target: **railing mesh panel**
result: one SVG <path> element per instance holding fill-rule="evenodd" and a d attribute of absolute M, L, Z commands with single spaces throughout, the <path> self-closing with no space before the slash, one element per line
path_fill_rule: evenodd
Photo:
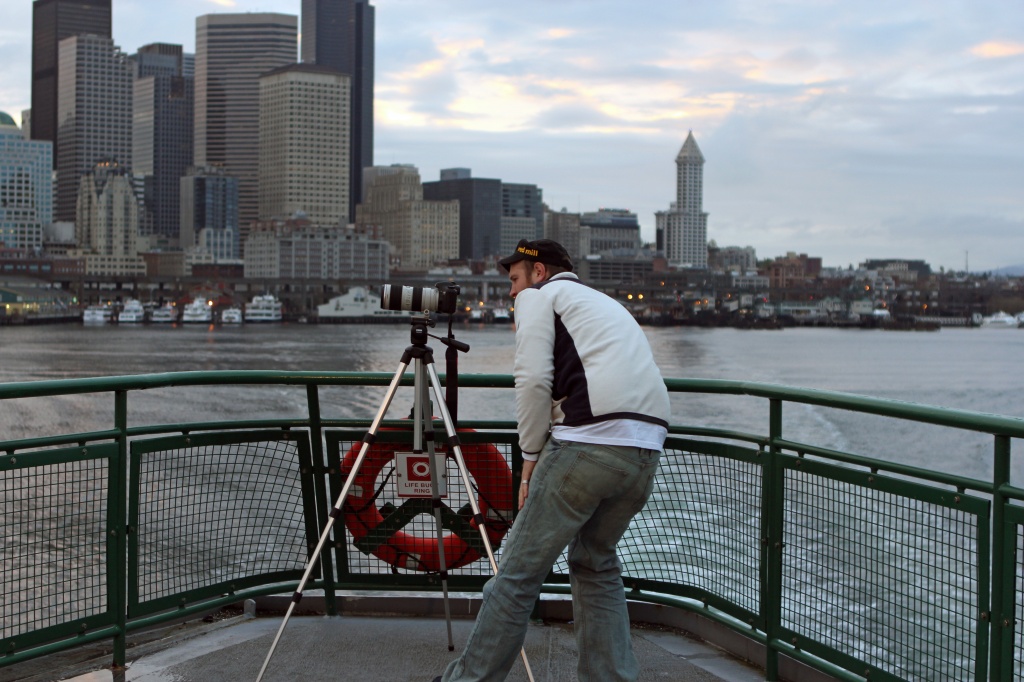
<path fill-rule="evenodd" d="M 250 443 L 200 446 L 147 453 L 141 455 L 138 526 L 139 598 L 141 602 L 249 576 L 304 568 L 307 560 L 306 540 L 296 441 L 266 441 Z"/>
<path fill-rule="evenodd" d="M 411 452 L 411 445 L 379 442 L 370 450 L 344 506 L 344 531 L 348 543 L 347 568 L 350 574 L 387 575 L 394 570 L 418 574 L 438 572 L 439 562 L 436 553 L 437 528 L 429 497 L 411 498 L 398 496 L 399 472 L 395 460 L 376 454 L 390 451 Z M 512 523 L 514 504 L 510 466 L 512 445 L 463 443 L 462 448 L 471 482 L 479 505 L 485 511 L 496 557 L 500 557 L 502 544 Z M 448 456 L 445 461 L 447 495 L 442 499 L 442 512 L 447 520 L 445 561 L 452 576 L 488 576 L 492 573 L 478 530 L 470 524 L 471 509 L 468 495 L 454 458 Z M 351 448 L 358 450 L 359 442 L 343 441 L 339 443 L 342 455 Z M 425 552 L 418 551 L 425 544 L 436 549 Z M 495 448 L 497 453 L 483 454 L 485 448 Z M 342 467 L 342 473 L 346 477 L 350 469 Z"/>
<path fill-rule="evenodd" d="M 668 448 L 663 455 L 653 494 L 645 509 L 635 517 L 628 532 L 618 546 L 626 576 L 663 581 L 696 588 L 730 601 L 749 611 L 758 612 L 759 595 L 761 467 L 754 463 Z"/>
<path fill-rule="evenodd" d="M 978 520 L 974 515 L 902 495 L 870 489 L 816 475 L 788 471 L 785 483 L 786 508 L 784 533 L 782 627 L 906 680 L 972 680 L 976 655 L 974 635 L 976 620 L 984 609 L 978 602 Z"/>
<path fill-rule="evenodd" d="M 3 559 L 0 574 L 0 638 L 4 639 L 105 612 L 108 607 L 106 555 L 107 543 L 106 525 L 108 493 L 108 459 L 91 459 L 0 472 L 0 500 L 3 512 L 0 516 L 0 549 Z"/>
<path fill-rule="evenodd" d="M 1015 598 L 1014 603 L 1015 623 L 1013 645 L 1013 680 L 1024 680 L 1024 525 L 1017 524 L 1015 528 L 1016 539 L 1015 544 L 1016 549 L 1015 570 Z M 992 627 L 1001 627 L 1002 623 L 995 623 Z"/>

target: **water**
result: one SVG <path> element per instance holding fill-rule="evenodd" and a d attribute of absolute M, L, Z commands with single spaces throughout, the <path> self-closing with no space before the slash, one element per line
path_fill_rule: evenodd
<path fill-rule="evenodd" d="M 778 331 L 745 331 L 730 329 L 646 328 L 664 376 L 754 381 L 839 391 L 1024 418 L 1016 360 L 1024 349 L 1024 330 L 948 329 L 927 333 L 801 328 Z M 352 325 L 348 326 L 282 325 L 135 327 L 62 325 L 0 328 L 0 382 L 198 370 L 242 369 L 394 372 L 410 337 L 407 326 Z M 909 428 L 892 420 L 809 406 L 789 405 L 784 413 L 784 435 L 794 440 L 980 478 L 991 476 L 991 437 L 923 425 Z M 134 393 L 130 402 L 130 425 L 227 418 L 302 417 L 305 413 L 305 392 L 287 387 L 212 387 L 200 389 L 164 389 Z M 109 427 L 113 407 L 108 396 L 83 396 L 6 402 L 0 406 L 0 439 Z M 673 422 L 766 433 L 768 402 L 755 398 L 678 394 L 673 396 Z M 471 345 L 471 352 L 460 356 L 460 373 L 511 373 L 515 334 L 509 326 L 456 325 L 455 336 Z M 367 417 L 374 415 L 384 389 L 324 389 L 321 401 L 326 418 Z M 464 391 L 460 419 L 507 418 L 511 413 L 510 391 Z M 389 416 L 403 416 L 412 405 L 407 391 L 399 393 Z M 445 372 L 444 347 L 434 341 L 438 371 Z M 1023 480 L 1024 468 L 1017 466 L 1014 480 Z"/>

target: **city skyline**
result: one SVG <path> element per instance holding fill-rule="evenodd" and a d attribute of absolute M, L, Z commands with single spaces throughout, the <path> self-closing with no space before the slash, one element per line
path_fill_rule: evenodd
<path fill-rule="evenodd" d="M 723 2 L 714 4 L 569 2 L 553 4 L 525 0 L 514 19 L 496 8 L 462 0 L 429 5 L 408 0 L 376 0 L 376 164 L 416 163 L 424 181 L 436 180 L 441 168 L 469 167 L 475 176 L 539 185 L 551 209 L 579 211 L 618 206 L 638 213 L 644 239 L 654 239 L 654 213 L 674 199 L 675 155 L 691 129 L 704 153 L 704 210 L 709 213 L 708 236 L 720 245 L 754 246 L 762 259 L 794 251 L 821 256 L 827 265 L 842 266 L 878 257 L 922 258 L 939 267 L 980 271 L 1024 263 L 1024 139 L 1016 125 L 1024 107 L 1024 8 L 1009 2 L 952 2 L 941 13 L 926 2 L 848 5 L 811 0 L 782 3 Z M 178 43 L 195 52 L 195 17 L 212 12 L 274 11 L 299 16 L 302 1 L 196 0 L 179 4 L 171 15 L 149 2 L 113 0 L 113 39 L 128 54 L 151 42 Z M 15 7 L 0 44 L 6 67 L 0 78 L 0 108 L 18 119 L 31 100 L 31 2 Z"/>

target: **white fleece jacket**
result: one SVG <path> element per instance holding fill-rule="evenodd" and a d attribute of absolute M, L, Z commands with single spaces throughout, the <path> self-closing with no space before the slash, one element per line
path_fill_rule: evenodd
<path fill-rule="evenodd" d="M 516 410 L 521 450 L 528 456 L 540 453 L 552 424 L 579 426 L 615 419 L 633 419 L 667 426 L 670 415 L 668 394 L 644 332 L 621 304 L 584 284 L 572 273 L 562 273 L 519 293 L 515 300 L 516 348 L 514 368 L 516 387 Z"/>

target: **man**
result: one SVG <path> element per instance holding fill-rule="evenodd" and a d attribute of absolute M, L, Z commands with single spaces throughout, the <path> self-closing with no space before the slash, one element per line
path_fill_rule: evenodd
<path fill-rule="evenodd" d="M 667 391 L 643 331 L 619 303 L 581 283 L 563 246 L 551 240 L 521 241 L 512 255 L 500 261 L 509 274 L 515 306 L 516 346 L 514 369 L 519 440 L 524 460 L 518 515 L 506 543 L 496 576 L 485 584 L 480 612 L 463 653 L 444 671 L 443 682 L 496 682 L 505 679 L 523 644 L 531 612 L 547 573 L 567 545 L 578 653 L 578 679 L 582 682 L 635 680 L 640 669 L 631 648 L 629 621 L 616 546 L 634 515 L 642 509 L 652 490 L 670 413 Z"/>

